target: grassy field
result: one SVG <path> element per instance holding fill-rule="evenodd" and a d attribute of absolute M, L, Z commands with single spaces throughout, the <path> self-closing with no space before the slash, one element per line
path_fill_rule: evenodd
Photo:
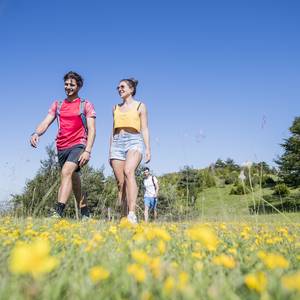
<path fill-rule="evenodd" d="M 120 222 L 107 222 L 92 220 L 85 223 L 69 220 L 31 219 L 16 219 L 8 217 L 1 219 L 0 236 L 1 247 L 0 251 L 1 299 L 166 299 L 300 299 L 300 231 L 299 214 L 287 215 L 288 219 L 279 215 L 238 217 L 226 210 L 223 214 L 214 217 L 214 205 L 210 205 L 210 220 L 202 220 L 193 222 L 140 224 L 133 227 L 124 220 Z M 237 196 L 236 205 L 243 209 L 244 204 Z M 226 205 L 226 197 L 220 200 Z"/>
<path fill-rule="evenodd" d="M 249 210 L 249 206 L 252 206 L 254 202 L 257 205 L 263 202 L 263 196 L 272 194 L 274 190 L 270 188 L 262 188 L 256 187 L 253 193 L 242 195 L 233 195 L 229 193 L 233 186 L 234 185 L 224 185 L 221 187 L 213 187 L 205 189 L 200 193 L 198 195 L 193 206 L 192 210 L 187 210 L 186 216 L 183 208 L 183 213 L 175 216 L 176 220 L 184 220 L 194 218 L 199 219 L 204 221 L 208 220 L 225 221 L 234 221 L 238 222 L 242 220 L 246 221 L 259 220 L 272 219 L 274 215 L 277 220 L 276 214 L 272 214 L 269 216 L 268 214 L 262 215 L 250 215 Z M 288 221 L 300 220 L 300 212 L 299 215 L 290 213 L 287 214 L 278 212 L 278 219 Z M 168 221 L 173 219 L 167 213 L 163 216 L 160 216 L 162 220 Z M 141 198 L 139 205 L 143 209 L 143 201 Z M 298 193 L 298 190 L 292 190 L 291 193 Z M 142 219 L 142 209 L 139 213 Z M 159 207 L 159 201 L 158 203 L 158 209 Z M 264 204 L 267 205 L 266 201 Z"/>

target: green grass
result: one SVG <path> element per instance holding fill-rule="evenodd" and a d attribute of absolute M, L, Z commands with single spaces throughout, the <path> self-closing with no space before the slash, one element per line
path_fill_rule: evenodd
<path fill-rule="evenodd" d="M 205 226 L 195 222 L 143 224 L 133 228 L 128 223 L 100 222 L 95 220 L 84 223 L 67 220 L 57 221 L 46 219 L 24 219 L 2 218 L 0 229 L 0 299 L 116 299 L 140 299 L 144 300 L 157 299 L 186 299 L 191 300 L 198 299 L 274 299 L 297 300 L 299 296 L 294 288 L 285 287 L 282 280 L 287 276 L 295 276 L 300 270 L 300 223 L 288 223 L 273 216 L 264 216 L 257 225 L 252 216 L 244 217 L 240 214 L 240 219 L 231 220 L 218 222 L 210 222 Z M 59 263 L 51 272 L 33 277 L 28 273 L 21 274 L 11 270 L 10 265 L 13 251 L 22 242 L 32 247 L 35 241 L 42 238 L 51 244 L 51 252 L 46 255 L 59 259 Z M 250 274 L 255 274 L 262 271 L 267 281 L 266 285 L 259 284 L 262 291 L 258 292 L 245 284 L 245 278 Z M 90 273 L 91 267 L 100 266 L 110 272 L 109 278 L 93 283 Z M 271 252 L 282 258 L 283 266 L 276 257 L 267 263 L 259 254 L 262 250 L 268 256 Z M 23 262 L 36 257 L 30 257 L 33 251 L 20 253 L 18 259 Z M 127 268 L 134 265 L 136 269 L 135 273 L 129 273 Z M 216 263 L 215 261 L 225 254 L 225 262 Z M 133 255 L 137 249 L 143 254 L 140 258 Z M 138 272 L 145 272 L 145 277 L 137 278 Z M 232 264 L 225 263 L 230 257 Z M 38 266 L 39 260 L 36 265 L 32 265 L 33 270 Z"/>
<path fill-rule="evenodd" d="M 272 194 L 273 190 L 269 188 L 255 188 L 254 193 L 250 193 L 245 195 L 231 195 L 230 192 L 232 185 L 224 185 L 226 186 L 208 188 L 199 193 L 195 204 L 195 209 L 196 213 L 192 216 L 203 220 L 230 221 L 258 221 L 291 221 L 291 222 L 300 220 L 300 212 L 296 213 L 286 213 L 264 214 L 252 215 L 249 211 L 249 206 L 253 205 L 254 200 L 256 205 L 262 202 L 262 196 Z M 296 190 L 291 192 L 296 194 Z"/>

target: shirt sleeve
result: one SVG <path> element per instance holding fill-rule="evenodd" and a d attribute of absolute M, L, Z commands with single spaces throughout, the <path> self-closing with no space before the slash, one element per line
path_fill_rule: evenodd
<path fill-rule="evenodd" d="M 156 177 L 154 175 L 153 177 L 154 183 L 157 184 L 158 184 L 158 181 Z"/>
<path fill-rule="evenodd" d="M 56 99 L 51 105 L 48 111 L 48 114 L 55 116 L 56 116 L 56 114 L 58 102 Z"/>
<path fill-rule="evenodd" d="M 85 109 L 86 117 L 89 118 L 96 118 L 96 112 L 92 103 L 88 101 L 86 101 Z"/>

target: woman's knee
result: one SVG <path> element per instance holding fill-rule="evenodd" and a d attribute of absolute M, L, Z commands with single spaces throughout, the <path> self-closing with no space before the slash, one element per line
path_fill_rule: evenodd
<path fill-rule="evenodd" d="M 129 168 L 125 168 L 124 170 L 124 174 L 126 179 L 133 178 L 135 177 L 135 170 Z"/>

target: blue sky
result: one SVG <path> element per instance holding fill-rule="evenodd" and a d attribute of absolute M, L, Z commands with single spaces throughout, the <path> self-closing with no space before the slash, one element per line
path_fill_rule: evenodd
<path fill-rule="evenodd" d="M 300 43 L 299 39 L 300 21 L 300 3 L 296 1 L 119 1 L 65 1 L 44 1 L 0 0 L 0 87 L 2 102 L 2 114 L 0 121 L 2 131 L 0 200 L 4 199 L 11 193 L 21 192 L 27 178 L 33 178 L 39 167 L 39 161 L 45 157 L 45 146 L 53 141 L 56 133 L 56 124 L 43 136 L 38 149 L 32 149 L 28 142 L 29 136 L 45 115 L 52 101 L 64 97 L 62 76 L 69 70 L 74 70 L 83 75 L 86 83 L 80 94 L 94 103 L 97 113 L 97 134 L 91 164 L 97 168 L 104 164 L 106 175 L 111 173 L 108 163 L 108 143 L 112 124 L 111 107 L 120 100 L 115 89 L 121 78 L 132 76 L 140 81 L 136 98 L 145 102 L 148 108 L 152 150 L 152 160 L 150 166 L 157 175 L 179 170 L 186 164 L 198 168 L 205 167 L 219 158 L 224 159 L 231 157 L 238 163 L 246 161 L 265 161 L 273 165 L 273 159 L 283 152 L 279 144 L 290 134 L 288 130 L 295 116 L 299 115 L 300 77 Z"/>

